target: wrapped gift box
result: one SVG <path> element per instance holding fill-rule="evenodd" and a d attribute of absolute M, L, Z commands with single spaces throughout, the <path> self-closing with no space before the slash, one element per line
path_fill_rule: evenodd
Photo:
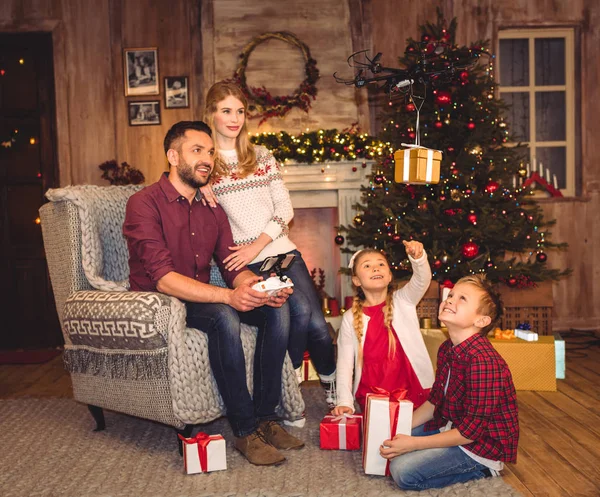
<path fill-rule="evenodd" d="M 359 450 L 361 445 L 362 418 L 362 414 L 356 414 L 350 415 L 346 414 L 341 416 L 326 415 L 320 423 L 320 448 L 330 450 Z"/>
<path fill-rule="evenodd" d="M 554 333 L 555 345 L 556 369 L 556 379 L 565 379 L 566 374 L 565 355 L 565 342 L 559 333 Z"/>
<path fill-rule="evenodd" d="M 421 329 L 421 332 L 434 369 L 435 371 L 437 368 L 437 355 L 439 348 L 448 338 L 446 334 L 439 329 L 432 328 L 430 329 Z"/>
<path fill-rule="evenodd" d="M 397 400 L 388 394 L 380 394 L 368 393 L 366 396 L 364 420 L 363 466 L 366 474 L 381 475 L 388 473 L 388 461 L 380 455 L 380 447 L 384 441 L 392 438 L 397 434 L 403 434 L 410 435 L 412 426 L 413 402 L 406 400 Z"/>
<path fill-rule="evenodd" d="M 220 435 L 209 435 L 202 432 L 191 438 L 186 438 L 180 435 L 179 436 L 183 443 L 184 469 L 187 474 L 203 473 L 227 469 L 226 458 L 226 444 L 224 438 Z"/>
<path fill-rule="evenodd" d="M 302 381 L 319 380 L 320 378 L 313 365 L 308 352 L 304 353 L 302 368 Z"/>
<path fill-rule="evenodd" d="M 554 336 L 539 336 L 538 340 L 530 342 L 517 338 L 510 340 L 504 340 L 490 339 L 491 343 L 506 361 L 510 369 L 516 390 L 556 391 L 556 365 L 555 342 Z"/>
<path fill-rule="evenodd" d="M 440 180 L 440 169 L 442 156 L 442 152 L 422 147 L 414 147 L 403 150 L 399 150 L 394 153 L 395 166 L 394 173 L 394 179 L 396 183 L 415 184 L 437 184 Z"/>
<path fill-rule="evenodd" d="M 514 332 L 516 337 L 526 341 L 537 341 L 538 339 L 538 335 L 536 332 L 529 330 L 519 329 L 515 329 Z"/>

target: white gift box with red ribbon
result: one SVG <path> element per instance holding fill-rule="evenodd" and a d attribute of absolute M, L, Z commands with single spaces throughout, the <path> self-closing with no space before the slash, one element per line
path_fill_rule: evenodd
<path fill-rule="evenodd" d="M 220 435 L 211 435 L 201 432 L 194 437 L 190 438 L 186 438 L 180 435 L 179 436 L 183 443 L 184 469 L 187 474 L 203 473 L 227 469 L 226 456 L 226 444 L 224 438 Z"/>
<path fill-rule="evenodd" d="M 360 450 L 360 440 L 362 428 L 362 414 L 345 414 L 340 416 L 326 415 L 320 423 L 320 445 L 321 449 L 336 450 Z"/>
<path fill-rule="evenodd" d="M 378 388 L 374 388 L 376 393 L 367 393 L 365 402 L 363 448 L 363 466 L 366 474 L 379 475 L 389 475 L 389 461 L 381 456 L 380 449 L 384 441 L 391 439 L 397 434 L 411 435 L 412 426 L 413 402 L 402 399 L 406 394 L 405 390 L 398 390 L 390 393 Z"/>

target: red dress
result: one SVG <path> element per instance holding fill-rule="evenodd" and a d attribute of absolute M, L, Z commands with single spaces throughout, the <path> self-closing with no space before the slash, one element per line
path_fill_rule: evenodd
<path fill-rule="evenodd" d="M 388 345 L 389 341 L 388 332 L 385 326 L 383 309 L 385 302 L 377 305 L 363 307 L 363 313 L 370 318 L 367 328 L 363 351 L 363 362 L 361 379 L 355 397 L 361 408 L 364 412 L 365 395 L 371 391 L 372 386 L 383 388 L 389 391 L 401 388 L 408 391 L 406 398 L 412 401 L 415 409 L 426 401 L 429 393 L 429 389 L 423 389 L 418 378 L 411 365 L 395 333 L 394 337 L 396 344 L 395 352 L 392 358 L 389 357 Z"/>

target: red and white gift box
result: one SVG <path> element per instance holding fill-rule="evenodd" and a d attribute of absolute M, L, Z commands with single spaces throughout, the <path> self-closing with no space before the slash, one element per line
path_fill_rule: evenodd
<path fill-rule="evenodd" d="M 374 392 L 366 394 L 364 421 L 363 466 L 366 474 L 379 475 L 389 475 L 389 461 L 382 457 L 380 453 L 380 448 L 385 440 L 392 439 L 394 435 L 399 434 L 411 435 L 412 426 L 413 404 L 410 400 L 403 400 L 407 390 L 397 390 L 389 392 L 379 388 L 373 388 Z"/>
<path fill-rule="evenodd" d="M 326 415 L 320 423 L 320 448 L 328 450 L 359 450 L 361 445 L 362 418 L 362 414 L 345 414 L 340 416 Z"/>
<path fill-rule="evenodd" d="M 303 357 L 302 372 L 302 380 L 304 381 L 319 380 L 320 378 L 313 365 L 308 352 L 306 350 Z"/>
<path fill-rule="evenodd" d="M 186 438 L 178 434 L 183 443 L 184 469 L 187 474 L 203 473 L 227 469 L 226 456 L 226 444 L 224 438 L 220 435 L 211 435 L 201 432 L 191 438 Z"/>

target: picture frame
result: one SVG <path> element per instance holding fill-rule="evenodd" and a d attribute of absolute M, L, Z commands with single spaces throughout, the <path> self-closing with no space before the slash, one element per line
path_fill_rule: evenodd
<path fill-rule="evenodd" d="M 129 48 L 124 50 L 124 80 L 125 96 L 152 95 L 159 95 L 159 89 L 158 52 L 158 48 Z"/>
<path fill-rule="evenodd" d="M 149 101 L 132 101 L 128 102 L 128 108 L 129 124 L 130 126 L 153 125 L 161 125 L 161 119 L 160 100 L 151 100 Z"/>
<path fill-rule="evenodd" d="M 187 108 L 190 106 L 189 101 L 189 93 L 188 76 L 166 76 L 164 79 L 164 89 L 165 107 L 166 109 L 175 108 Z"/>

